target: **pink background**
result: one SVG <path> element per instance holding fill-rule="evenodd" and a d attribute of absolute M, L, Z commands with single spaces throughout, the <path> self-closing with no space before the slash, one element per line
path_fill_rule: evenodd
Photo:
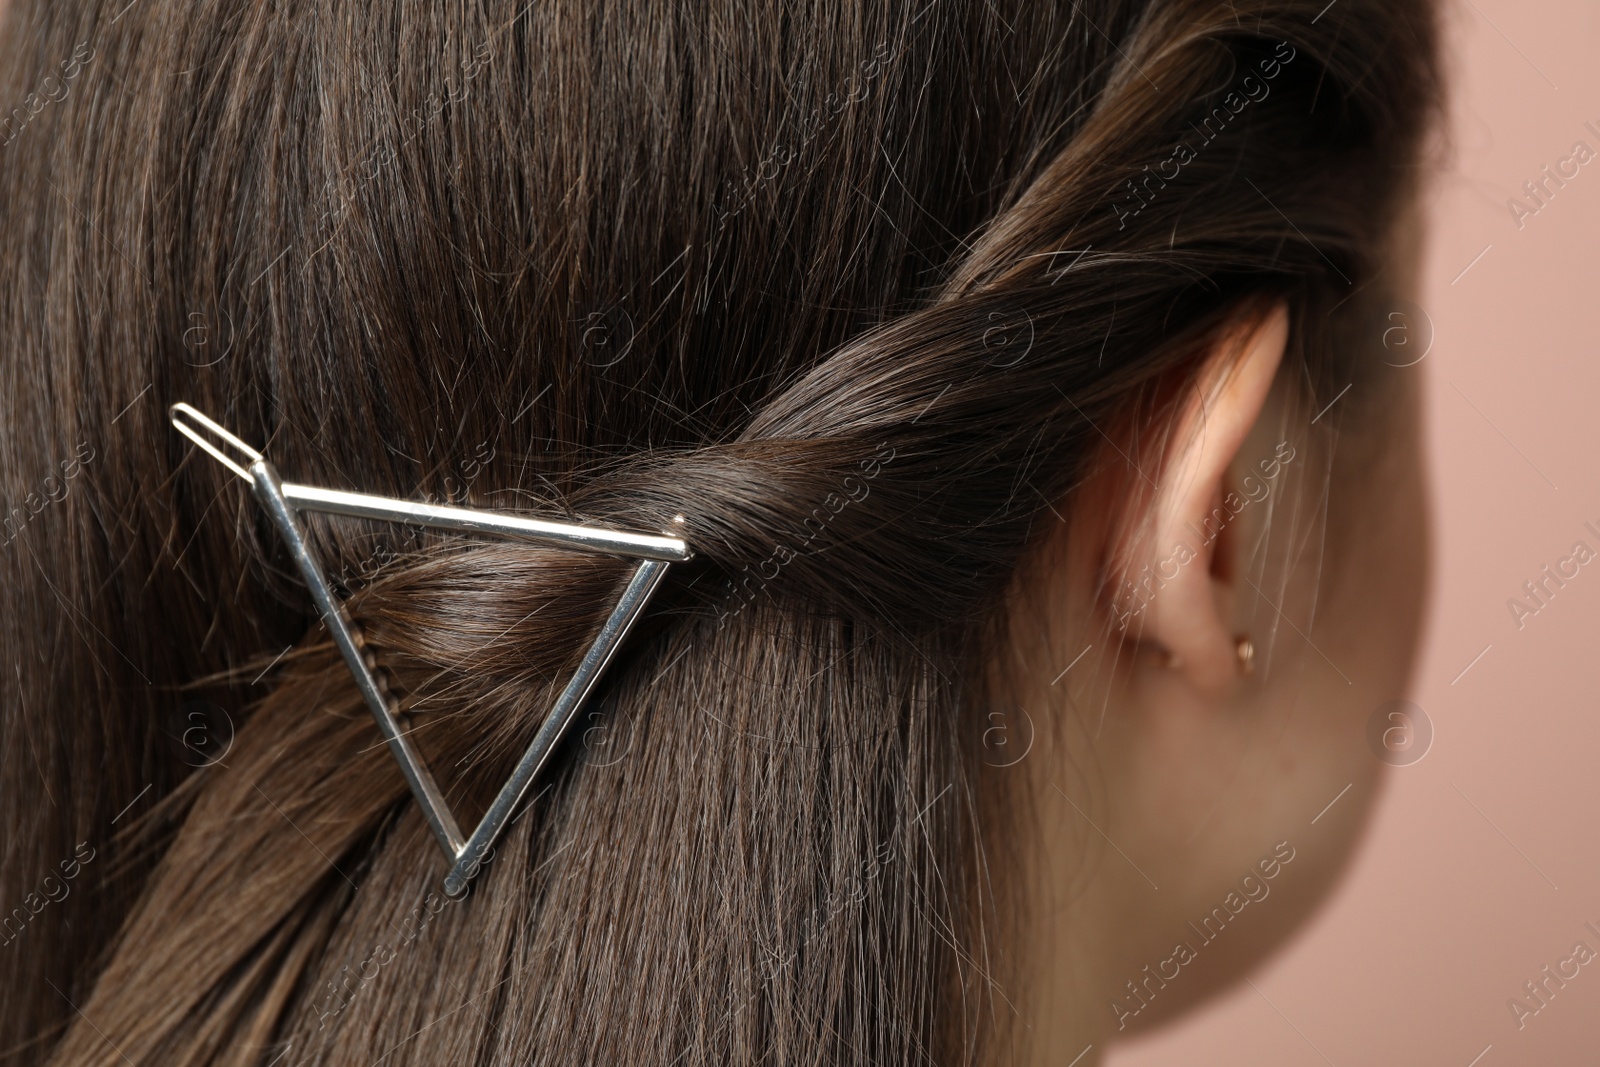
<path fill-rule="evenodd" d="M 1581 969 L 1520 1032 L 1506 1003 L 1547 964 L 1554 968 L 1580 938 L 1600 952 L 1584 922 L 1600 923 L 1600 654 L 1600 561 L 1585 568 L 1519 631 L 1505 602 L 1583 539 L 1600 550 L 1584 521 L 1600 522 L 1600 422 L 1593 411 L 1600 375 L 1593 330 L 1600 301 L 1595 264 L 1600 232 L 1600 160 L 1584 168 L 1519 230 L 1505 201 L 1584 141 L 1600 152 L 1600 138 L 1583 127 L 1591 119 L 1600 128 L 1600 6 L 1592 0 L 1456 0 L 1443 11 L 1452 83 L 1450 150 L 1427 203 L 1431 227 L 1420 301 L 1437 337 L 1427 360 L 1425 413 L 1436 525 L 1435 588 L 1413 698 L 1431 718 L 1437 735 L 1423 761 L 1395 769 L 1369 836 L 1342 886 L 1312 925 L 1263 971 L 1198 1013 L 1108 1055 L 1107 1067 L 1326 1067 L 1470 1066 L 1600 1064 L 1600 959 Z"/>

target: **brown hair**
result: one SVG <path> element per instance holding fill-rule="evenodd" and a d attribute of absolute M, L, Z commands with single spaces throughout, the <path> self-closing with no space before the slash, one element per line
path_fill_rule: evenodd
<path fill-rule="evenodd" d="M 1375 274 L 1436 92 L 1431 10 L 1396 0 L 1140 0 L 765 4 L 464 1 L 447 5 L 13 0 L 0 53 L 0 159 L 0 471 L 8 494 L 3 660 L 0 1062 L 81 1064 L 972 1061 L 999 1032 L 992 979 L 1006 953 L 989 860 L 999 849 L 973 728 L 984 623 L 1042 517 L 1076 482 L 1099 434 L 1259 296 L 1290 301 L 1294 354 L 1311 388 L 1349 379 L 1332 339 Z M 220 418 L 299 482 L 569 516 L 648 532 L 682 511 L 697 562 L 674 570 L 559 759 L 462 903 L 438 895 L 442 861 L 273 533 L 242 486 L 171 432 L 163 413 L 179 399 Z M 325 517 L 309 523 L 457 809 L 481 811 L 619 589 L 623 562 Z"/>

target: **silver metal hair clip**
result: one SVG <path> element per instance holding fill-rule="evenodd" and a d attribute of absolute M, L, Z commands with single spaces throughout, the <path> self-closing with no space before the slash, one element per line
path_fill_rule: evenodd
<path fill-rule="evenodd" d="M 168 412 L 175 428 L 252 486 L 255 495 L 284 538 L 316 604 L 427 821 L 451 865 L 443 887 L 449 897 L 463 894 L 490 848 L 572 722 L 588 694 L 673 562 L 688 561 L 693 555 L 685 541 L 672 536 L 643 535 L 459 507 L 448 507 L 283 482 L 263 455 L 187 403 L 177 403 Z M 383 520 L 489 535 L 582 551 L 618 555 L 640 560 L 617 604 L 515 768 L 470 836 L 464 839 L 431 774 L 401 727 L 398 701 L 381 689 L 365 660 L 352 627 L 297 519 L 301 511 Z"/>

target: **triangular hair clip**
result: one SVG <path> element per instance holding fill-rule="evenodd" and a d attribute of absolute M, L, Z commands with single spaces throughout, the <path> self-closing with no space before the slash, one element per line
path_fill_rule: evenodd
<path fill-rule="evenodd" d="M 283 482 L 262 454 L 188 404 L 178 402 L 168 413 L 175 428 L 248 483 L 288 546 L 322 618 L 333 637 L 450 866 L 443 887 L 448 896 L 462 895 L 491 847 L 570 725 L 596 682 L 673 562 L 688 561 L 693 555 L 684 539 L 665 535 L 645 535 L 523 517 L 500 512 L 428 504 Z M 420 525 L 640 560 L 610 616 L 512 773 L 470 836 L 464 838 L 432 775 L 406 736 L 397 701 L 380 687 L 365 658 L 353 628 L 301 526 L 299 512 L 315 512 Z"/>

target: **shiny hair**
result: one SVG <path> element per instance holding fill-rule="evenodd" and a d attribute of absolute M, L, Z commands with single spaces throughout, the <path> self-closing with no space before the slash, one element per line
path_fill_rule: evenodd
<path fill-rule="evenodd" d="M 0 571 L 0 808 L 8 825 L 0 874 L 0 1062 L 62 1064 L 973 1062 L 1003 1042 L 1004 828 L 980 758 L 983 640 L 1008 580 L 1111 426 L 1190 371 L 1209 340 L 1270 298 L 1289 302 L 1293 384 L 1326 397 L 1352 376 L 1347 336 L 1409 190 L 1437 94 L 1432 9 L 1412 0 L 1129 0 L 758 4 L 469 0 L 433 5 L 202 0 L 12 1 L 0 51 L 0 174 L 0 473 L 9 496 Z M 273 533 L 242 486 L 170 431 L 164 411 L 180 399 L 220 418 L 299 482 L 658 530 L 680 511 L 697 561 L 674 569 L 567 745 L 463 902 L 443 898 L 439 853 Z M 625 562 L 323 516 L 308 523 L 455 808 L 481 811 L 618 592 Z"/>

